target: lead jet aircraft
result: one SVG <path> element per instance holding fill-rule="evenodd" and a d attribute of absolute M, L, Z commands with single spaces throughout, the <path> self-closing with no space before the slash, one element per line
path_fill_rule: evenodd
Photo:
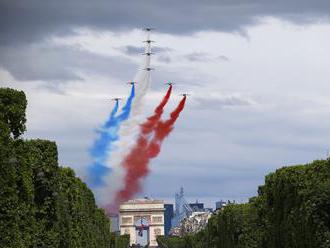
<path fill-rule="evenodd" d="M 118 102 L 119 101 L 123 99 L 121 98 L 112 98 L 111 100 Z"/>
<path fill-rule="evenodd" d="M 149 40 L 142 41 L 149 44 L 154 42 L 156 41 L 151 40 L 147 39 Z"/>
<path fill-rule="evenodd" d="M 155 28 L 153 28 L 147 27 L 142 30 L 149 32 L 153 30 L 155 30 Z"/>
<path fill-rule="evenodd" d="M 147 68 L 142 69 L 148 71 L 154 70 L 154 68 L 147 67 Z"/>

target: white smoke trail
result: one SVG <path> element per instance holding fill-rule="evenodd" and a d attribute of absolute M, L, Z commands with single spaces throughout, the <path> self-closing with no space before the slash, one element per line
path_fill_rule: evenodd
<path fill-rule="evenodd" d="M 130 117 L 127 121 L 122 124 L 119 131 L 119 135 L 120 139 L 114 144 L 115 149 L 113 150 L 110 158 L 107 162 L 107 164 L 112 170 L 112 172 L 104 177 L 105 185 L 97 190 L 96 195 L 100 206 L 104 206 L 114 201 L 115 193 L 124 186 L 124 180 L 125 172 L 120 163 L 131 148 L 135 143 L 136 138 L 139 131 L 139 125 L 142 121 L 141 117 L 141 113 L 143 109 L 143 99 L 149 89 L 151 81 L 150 71 L 143 69 L 150 68 L 151 58 L 150 54 L 151 52 L 151 45 L 147 41 L 145 48 L 145 54 L 144 63 L 135 76 L 134 81 L 137 82 L 135 96 L 132 107 Z M 150 40 L 150 33 L 147 31 L 147 40 Z"/>

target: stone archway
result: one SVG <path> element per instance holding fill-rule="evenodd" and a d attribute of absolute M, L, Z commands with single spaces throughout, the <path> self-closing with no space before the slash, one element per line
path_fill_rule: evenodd
<path fill-rule="evenodd" d="M 130 234 L 130 245 L 135 244 L 141 242 L 139 236 L 139 230 L 141 236 L 141 229 L 145 229 L 142 231 L 142 237 L 146 238 L 146 243 L 148 243 L 150 247 L 157 247 L 157 243 L 156 238 L 159 235 L 164 235 L 164 202 L 159 200 L 145 199 L 135 199 L 121 204 L 120 209 L 120 234 Z M 143 236 L 143 235 L 147 235 L 147 237 Z"/>

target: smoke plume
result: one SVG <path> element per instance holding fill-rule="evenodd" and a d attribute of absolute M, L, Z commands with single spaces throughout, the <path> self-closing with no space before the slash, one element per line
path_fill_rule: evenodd
<path fill-rule="evenodd" d="M 141 182 L 144 177 L 146 177 L 149 171 L 149 164 L 150 160 L 158 155 L 161 149 L 161 145 L 164 140 L 171 132 L 177 119 L 184 108 L 186 99 L 185 95 L 174 111 L 170 114 L 170 118 L 164 122 L 160 120 L 161 115 L 171 93 L 171 86 L 166 95 L 154 112 L 154 115 L 148 118 L 146 122 L 142 124 L 139 136 L 136 144 L 128 155 L 123 159 L 122 166 L 126 169 L 126 174 L 124 180 L 124 187 L 116 193 L 115 203 L 108 206 L 107 210 L 111 212 L 118 209 L 119 204 L 132 198 L 136 194 L 141 191 Z M 148 138 L 148 135 L 153 131 L 153 136 Z"/>
<path fill-rule="evenodd" d="M 92 187 L 96 187 L 104 185 L 105 181 L 101 178 L 112 170 L 107 164 L 108 157 L 111 157 L 111 152 L 114 150 L 113 143 L 119 139 L 118 133 L 120 126 L 123 122 L 129 118 L 131 110 L 132 103 L 135 95 L 135 87 L 136 86 L 132 85 L 130 95 L 120 113 L 117 117 L 116 114 L 118 112 L 119 104 L 117 100 L 115 105 L 107 121 L 103 125 L 101 129 L 97 131 L 98 133 L 98 137 L 90 150 L 90 153 L 94 161 L 94 162 L 88 169 L 88 174 L 87 183 Z"/>
<path fill-rule="evenodd" d="M 150 68 L 151 56 L 145 55 L 143 63 L 134 79 L 136 83 L 136 93 L 132 107 L 130 117 L 120 128 L 119 133 L 120 139 L 113 144 L 116 148 L 111 157 L 108 157 L 106 164 L 111 165 L 112 171 L 109 173 L 104 174 L 102 180 L 106 183 L 95 192 L 99 205 L 103 206 L 114 200 L 115 194 L 124 184 L 124 180 L 125 172 L 121 164 L 126 154 L 128 154 L 134 145 L 139 132 L 139 125 L 142 120 L 143 100 L 150 87 L 151 77 L 149 71 L 143 69 Z M 145 53 L 151 53 L 151 48 L 150 43 L 146 43 L 145 49 Z M 148 32 L 147 41 L 151 38 Z"/>

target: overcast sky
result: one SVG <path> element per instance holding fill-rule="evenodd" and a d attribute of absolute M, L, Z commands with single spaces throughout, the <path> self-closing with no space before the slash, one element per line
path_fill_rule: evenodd
<path fill-rule="evenodd" d="M 165 142 L 160 156 L 152 162 L 150 175 L 145 183 L 143 195 L 166 199 L 171 199 L 180 186 L 185 186 L 187 198 L 205 200 L 209 206 L 217 199 L 234 199 L 242 201 L 256 194 L 258 185 L 262 184 L 266 174 L 282 166 L 310 162 L 315 159 L 325 158 L 330 148 L 330 86 L 329 82 L 330 46 L 330 2 L 326 0 L 292 0 L 266 1 L 262 0 L 154 1 L 113 1 L 61 0 L 57 1 L 17 0 L 1 0 L 0 5 L 0 85 L 25 90 L 29 102 L 26 138 L 41 138 L 55 140 L 58 144 L 60 165 L 73 167 L 80 176 L 84 178 L 85 168 L 91 161 L 88 151 L 95 137 L 95 130 L 105 119 L 112 107 L 108 98 L 127 95 L 130 89 L 125 83 L 134 77 L 142 60 L 144 34 L 140 29 L 145 26 L 156 27 L 151 39 L 156 40 L 152 65 L 156 70 L 152 72 L 152 86 L 145 102 L 147 116 L 165 92 L 164 82 L 175 81 L 175 95 L 166 110 L 171 110 L 179 99 L 178 93 L 187 92 L 192 94 L 172 134 Z"/>

